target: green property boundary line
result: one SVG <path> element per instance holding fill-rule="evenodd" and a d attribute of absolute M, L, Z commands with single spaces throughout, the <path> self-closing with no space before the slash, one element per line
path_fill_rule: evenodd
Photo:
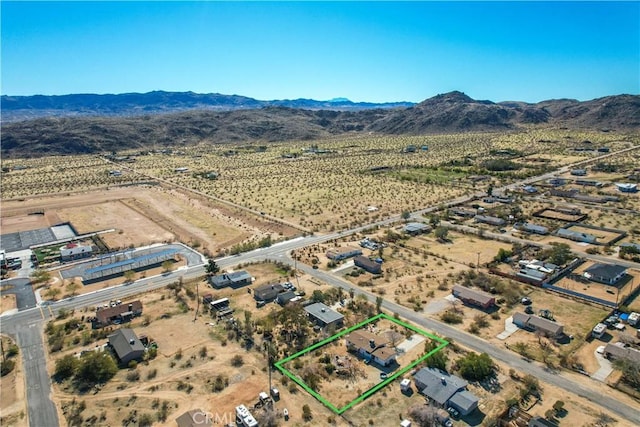
<path fill-rule="evenodd" d="M 342 414 L 350 408 L 366 399 L 434 354 L 446 347 L 450 343 L 443 339 L 395 318 L 390 316 L 385 313 L 381 313 L 360 323 L 323 340 L 281 360 L 273 364 L 277 369 L 338 415 Z M 382 382 L 375 385 L 341 408 L 337 407 L 311 388 L 300 378 L 285 368 L 283 365 L 299 357 L 334 341 L 345 335 L 350 333 L 380 319 L 385 319 L 397 324 L 441 344 L 437 347 L 397 372 Z"/>

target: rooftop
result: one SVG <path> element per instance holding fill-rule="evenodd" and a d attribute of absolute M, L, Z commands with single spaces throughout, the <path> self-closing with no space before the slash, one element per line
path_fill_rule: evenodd
<path fill-rule="evenodd" d="M 414 380 L 424 386 L 420 392 L 431 399 L 437 402 L 438 404 L 443 405 L 455 394 L 466 387 L 468 383 L 463 379 L 440 370 L 436 368 L 422 368 L 414 376 Z"/>
<path fill-rule="evenodd" d="M 615 279 L 626 271 L 626 267 L 620 265 L 612 264 L 597 263 L 586 269 L 584 272 L 585 277 L 591 278 L 589 277 L 599 278 L 607 280 L 613 280 Z"/>
<path fill-rule="evenodd" d="M 131 352 L 136 351 L 144 351 L 144 346 L 132 329 L 127 328 L 119 329 L 108 337 L 109 343 L 113 348 L 119 358 L 122 359 Z"/>
<path fill-rule="evenodd" d="M 342 320 L 344 316 L 322 303 L 318 302 L 304 307 L 304 309 L 309 315 L 314 317 L 326 324 L 328 324 Z"/>

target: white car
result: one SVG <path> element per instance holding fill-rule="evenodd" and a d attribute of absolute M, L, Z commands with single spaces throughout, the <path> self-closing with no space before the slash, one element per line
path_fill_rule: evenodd
<path fill-rule="evenodd" d="M 604 354 L 604 352 L 605 346 L 600 346 L 596 349 L 596 353 L 600 354 Z"/>

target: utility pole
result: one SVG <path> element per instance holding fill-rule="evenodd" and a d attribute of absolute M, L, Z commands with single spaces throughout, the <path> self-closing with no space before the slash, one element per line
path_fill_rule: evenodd
<path fill-rule="evenodd" d="M 477 252 L 477 257 L 476 270 L 480 269 L 479 268 L 480 262 L 480 252 Z"/>
<path fill-rule="evenodd" d="M 199 309 L 200 302 L 199 297 L 199 281 L 196 281 L 196 301 L 197 303 L 195 312 L 193 322 L 196 322 Z"/>

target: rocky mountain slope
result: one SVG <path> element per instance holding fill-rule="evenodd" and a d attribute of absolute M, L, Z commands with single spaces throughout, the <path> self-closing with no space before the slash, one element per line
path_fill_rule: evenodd
<path fill-rule="evenodd" d="M 50 117 L 3 124 L 1 142 L 2 156 L 20 157 L 59 154 L 97 153 L 135 148 L 146 148 L 199 143 L 227 143 L 257 141 L 311 140 L 338 134 L 363 132 L 385 134 L 417 134 L 509 130 L 532 124 L 573 128 L 640 130 L 640 96 L 634 95 L 613 96 L 582 102 L 571 100 L 553 100 L 532 104 L 514 101 L 498 103 L 475 100 L 458 91 L 439 95 L 407 108 L 384 109 L 380 108 L 351 111 L 306 109 L 275 106 L 252 109 L 236 109 L 228 111 L 198 110 L 167 114 L 154 114 L 130 117 Z M 237 103 L 245 102 L 238 98 Z"/>

